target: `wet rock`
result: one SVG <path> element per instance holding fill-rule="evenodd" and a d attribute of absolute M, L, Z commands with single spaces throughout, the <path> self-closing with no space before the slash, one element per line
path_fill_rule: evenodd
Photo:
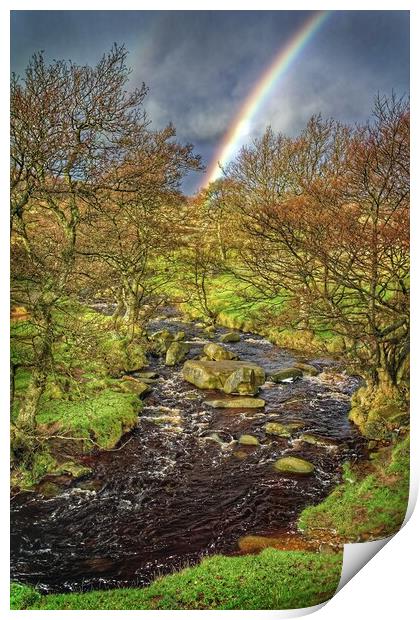
<path fill-rule="evenodd" d="M 236 459 L 237 458 L 241 460 L 245 459 L 248 456 L 248 452 L 247 452 L 243 450 L 237 450 L 233 452 L 233 457 L 234 455 Z"/>
<path fill-rule="evenodd" d="M 284 369 L 279 369 L 275 371 L 270 375 L 270 379 L 276 383 L 279 383 L 285 381 L 291 381 L 289 380 L 295 381 L 303 376 L 303 372 L 298 368 L 282 368 Z"/>
<path fill-rule="evenodd" d="M 161 354 L 165 354 L 170 345 L 173 341 L 174 338 L 172 333 L 168 329 L 164 329 L 154 333 L 150 336 L 150 340 L 153 342 L 156 353 Z"/>
<path fill-rule="evenodd" d="M 185 359 L 190 350 L 190 345 L 186 343 L 177 341 L 178 342 L 172 342 L 167 350 L 166 355 L 165 364 L 168 366 L 173 366 L 179 363 Z"/>
<path fill-rule="evenodd" d="M 239 437 L 238 443 L 241 445 L 259 446 L 259 441 L 257 437 L 256 437 L 252 435 L 244 434 Z"/>
<path fill-rule="evenodd" d="M 262 385 L 265 380 L 265 373 L 262 368 L 250 362 L 226 360 L 222 361 L 196 360 L 189 360 L 184 363 L 182 374 L 185 380 L 191 383 L 201 389 L 216 389 L 223 390 L 226 382 L 233 373 L 240 368 L 246 368 L 253 370 L 256 384 L 258 386 Z"/>
<path fill-rule="evenodd" d="M 240 394 L 255 395 L 259 389 L 254 369 L 245 367 L 240 367 L 230 375 L 223 386 L 223 391 L 228 394 Z"/>
<path fill-rule="evenodd" d="M 319 370 L 315 367 L 309 364 L 299 362 L 294 365 L 295 368 L 300 369 L 303 373 L 304 375 L 315 376 L 319 374 Z"/>
<path fill-rule="evenodd" d="M 291 437 L 291 430 L 289 426 L 276 422 L 270 422 L 265 424 L 264 429 L 267 434 L 275 435 L 281 437 Z"/>
<path fill-rule="evenodd" d="M 229 332 L 227 333 L 222 335 L 219 340 L 223 343 L 232 343 L 239 342 L 241 338 L 240 339 L 240 335 L 236 332 Z"/>
<path fill-rule="evenodd" d="M 274 469 L 282 473 L 294 473 L 303 475 L 307 475 L 313 473 L 314 469 L 314 465 L 308 461 L 300 458 L 294 457 L 289 456 L 278 459 L 273 465 Z"/>
<path fill-rule="evenodd" d="M 235 360 L 239 357 L 234 353 L 228 350 L 220 344 L 213 343 L 209 343 L 203 347 L 203 351 L 206 356 L 210 359 L 215 361 L 230 360 Z"/>
<path fill-rule="evenodd" d="M 326 438 L 314 435 L 307 433 L 300 435 L 299 439 L 304 442 L 313 445 L 320 447 L 337 447 L 337 443 L 333 440 Z"/>
<path fill-rule="evenodd" d="M 72 461 L 66 461 L 58 466 L 55 472 L 58 475 L 66 474 L 70 475 L 74 478 L 80 478 L 87 475 L 91 474 L 92 470 L 88 467 L 76 462 Z"/>
<path fill-rule="evenodd" d="M 145 395 L 151 391 L 150 385 L 131 376 L 124 376 L 121 381 L 121 386 L 124 391 L 133 393 L 141 397 Z"/>
<path fill-rule="evenodd" d="M 145 379 L 149 380 L 156 379 L 159 377 L 158 373 L 157 373 L 153 371 L 143 371 L 136 373 L 136 378 L 140 378 L 143 382 Z"/>
<path fill-rule="evenodd" d="M 219 400 L 213 400 L 205 401 L 204 405 L 205 404 L 210 406 L 214 408 L 263 408 L 265 405 L 265 401 L 261 399 L 257 398 L 252 398 L 241 397 L 235 398 Z"/>
<path fill-rule="evenodd" d="M 177 342 L 185 340 L 186 335 L 185 331 L 181 330 L 177 332 L 176 333 L 174 336 L 174 342 Z"/>

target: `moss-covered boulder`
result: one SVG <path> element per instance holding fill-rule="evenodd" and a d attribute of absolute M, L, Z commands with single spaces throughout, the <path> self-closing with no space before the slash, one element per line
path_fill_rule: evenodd
<path fill-rule="evenodd" d="M 118 377 L 121 373 L 132 372 L 139 370 L 147 365 L 147 359 L 143 345 L 137 342 L 130 342 L 126 339 L 113 334 L 102 344 L 102 355 L 108 372 L 111 376 Z"/>
<path fill-rule="evenodd" d="M 254 369 L 245 366 L 241 366 L 234 371 L 227 379 L 223 387 L 223 391 L 228 394 L 241 394 L 254 395 L 258 392 L 259 388 Z"/>
<path fill-rule="evenodd" d="M 259 441 L 258 438 L 252 435 L 246 434 L 244 434 L 239 437 L 238 442 L 238 443 L 242 445 L 257 446 L 259 445 Z"/>
<path fill-rule="evenodd" d="M 204 403 L 214 408 L 262 408 L 265 406 L 265 402 L 263 399 L 247 397 L 237 397 L 239 398 L 218 399 L 206 401 Z"/>
<path fill-rule="evenodd" d="M 278 459 L 273 465 L 274 469 L 279 472 L 284 473 L 293 473 L 303 475 L 307 475 L 313 473 L 314 469 L 314 465 L 308 461 L 300 458 L 290 456 Z"/>
<path fill-rule="evenodd" d="M 301 369 L 297 368 L 291 368 L 287 368 L 279 369 L 270 374 L 270 378 L 273 382 L 278 383 L 285 381 L 294 381 L 302 377 L 303 377 L 303 373 Z"/>
<path fill-rule="evenodd" d="M 124 376 L 121 381 L 121 387 L 124 392 L 135 394 L 140 397 L 144 396 L 151 391 L 150 385 L 142 380 L 139 380 L 131 376 Z"/>
<path fill-rule="evenodd" d="M 182 371 L 184 379 L 201 389 L 214 389 L 223 390 L 228 378 L 239 369 L 246 368 L 253 371 L 255 384 L 258 388 L 265 382 L 265 373 L 263 369 L 257 365 L 250 362 L 229 360 L 219 361 L 212 361 L 205 359 L 203 360 L 189 360 L 185 362 Z"/>
<path fill-rule="evenodd" d="M 235 332 L 229 332 L 222 335 L 219 340 L 223 343 L 232 343 L 239 342 L 241 338 L 240 337 L 239 333 Z"/>
<path fill-rule="evenodd" d="M 294 364 L 294 367 L 302 371 L 304 375 L 313 376 L 315 376 L 319 374 L 319 370 L 314 366 L 306 363 L 299 362 Z"/>
<path fill-rule="evenodd" d="M 154 351 L 160 355 L 164 355 L 174 339 L 174 335 L 167 329 L 163 329 L 156 332 L 150 335 L 150 340 L 153 344 Z"/>
<path fill-rule="evenodd" d="M 209 343 L 204 346 L 203 351 L 206 356 L 211 360 L 217 361 L 226 360 L 234 360 L 238 359 L 238 356 L 221 345 L 214 343 Z"/>
<path fill-rule="evenodd" d="M 183 361 L 189 352 L 190 350 L 190 345 L 184 342 L 174 341 L 170 345 L 166 353 L 165 364 L 168 366 L 173 366 Z"/>
<path fill-rule="evenodd" d="M 278 422 L 269 422 L 264 425 L 264 429 L 267 434 L 275 435 L 281 437 L 290 437 L 292 433 L 293 427 L 292 428 L 288 425 L 283 424 Z"/>
<path fill-rule="evenodd" d="M 204 328 L 204 332 L 208 334 L 209 335 L 214 335 L 216 331 L 216 329 L 213 325 L 209 325 Z"/>
<path fill-rule="evenodd" d="M 185 340 L 186 336 L 186 335 L 185 331 L 181 330 L 177 332 L 176 332 L 174 336 L 174 341 L 176 342 Z"/>
<path fill-rule="evenodd" d="M 307 433 L 300 435 L 299 439 L 304 442 L 313 445 L 320 447 L 330 447 L 334 448 L 338 447 L 338 443 L 334 440 L 319 436 Z"/>

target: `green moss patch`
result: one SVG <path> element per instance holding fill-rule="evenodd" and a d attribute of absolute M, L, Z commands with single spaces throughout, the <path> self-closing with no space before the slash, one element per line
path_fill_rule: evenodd
<path fill-rule="evenodd" d="M 79 441 L 82 449 L 92 449 L 92 443 L 100 448 L 107 449 L 114 447 L 123 434 L 135 426 L 141 403 L 136 395 L 116 392 L 107 388 L 94 397 L 74 400 L 51 400 L 43 403 L 41 410 L 37 416 L 37 424 L 47 432 L 49 428 L 54 429 L 54 435 L 64 435 Z"/>

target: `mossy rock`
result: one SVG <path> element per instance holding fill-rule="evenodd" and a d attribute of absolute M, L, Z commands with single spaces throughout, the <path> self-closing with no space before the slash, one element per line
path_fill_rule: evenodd
<path fill-rule="evenodd" d="M 174 366 L 179 363 L 183 361 L 188 354 L 190 350 L 190 345 L 186 343 L 177 341 L 178 342 L 172 342 L 166 352 L 165 365 L 170 366 Z"/>
<path fill-rule="evenodd" d="M 228 333 L 221 335 L 219 339 L 221 343 L 235 343 L 240 341 L 241 339 L 240 334 L 236 332 L 228 332 Z"/>
<path fill-rule="evenodd" d="M 284 473 L 293 473 L 303 475 L 307 475 L 313 473 L 314 469 L 314 465 L 308 461 L 300 458 L 290 456 L 278 459 L 273 465 L 274 469 L 279 472 Z"/>
<path fill-rule="evenodd" d="M 140 397 L 144 396 L 152 390 L 149 384 L 130 376 L 126 376 L 122 378 L 121 387 L 124 392 L 135 394 Z"/>
<path fill-rule="evenodd" d="M 265 380 L 265 373 L 262 368 L 250 362 L 235 361 L 231 360 L 215 361 L 206 360 L 189 360 L 184 363 L 183 370 L 183 378 L 190 383 L 201 389 L 216 389 L 223 390 L 227 380 L 235 371 L 242 368 L 246 368 L 253 371 L 256 385 L 261 386 Z"/>
<path fill-rule="evenodd" d="M 239 437 L 238 442 L 240 445 L 257 446 L 260 444 L 258 438 L 252 435 L 246 434 L 244 434 Z"/>
<path fill-rule="evenodd" d="M 279 369 L 270 374 L 270 378 L 273 382 L 278 383 L 285 381 L 294 381 L 298 379 L 303 377 L 303 372 L 298 368 L 282 368 L 284 369 Z"/>
<path fill-rule="evenodd" d="M 163 329 L 156 332 L 150 335 L 149 339 L 152 341 L 154 350 L 158 355 L 164 355 L 173 341 L 175 336 L 167 329 Z"/>
<path fill-rule="evenodd" d="M 79 463 L 75 463 L 74 461 L 66 461 L 58 466 L 55 472 L 57 475 L 68 474 L 75 478 L 80 478 L 84 476 L 88 475 L 92 473 L 92 469 Z"/>
<path fill-rule="evenodd" d="M 211 325 L 204 328 L 204 332 L 210 335 L 214 335 L 216 331 L 216 328 L 212 325 Z"/>
<path fill-rule="evenodd" d="M 264 431 L 268 434 L 275 435 L 281 437 L 285 437 L 287 438 L 291 436 L 291 432 L 290 428 L 286 425 L 282 424 L 278 422 L 269 422 L 264 425 Z"/>
<path fill-rule="evenodd" d="M 265 402 L 263 399 L 255 398 L 237 397 L 239 398 L 232 398 L 220 400 L 213 400 L 205 401 L 204 405 L 205 404 L 215 408 L 262 408 L 265 406 Z"/>
<path fill-rule="evenodd" d="M 176 332 L 173 339 L 175 343 L 176 342 L 177 342 L 185 340 L 186 336 L 186 335 L 185 331 L 181 330 L 177 332 Z"/>
<path fill-rule="evenodd" d="M 295 363 L 294 367 L 302 371 L 304 375 L 315 376 L 319 374 L 319 370 L 316 367 L 309 364 L 298 362 L 299 363 Z"/>
<path fill-rule="evenodd" d="M 203 351 L 206 356 L 213 361 L 234 360 L 238 359 L 238 356 L 221 345 L 214 343 L 209 343 L 204 346 Z"/>
<path fill-rule="evenodd" d="M 326 447 L 337 448 L 338 446 L 337 442 L 328 438 L 323 437 L 314 435 L 313 434 L 305 433 L 300 436 L 299 439 L 304 442 L 313 445 L 320 447 Z"/>
<path fill-rule="evenodd" d="M 254 369 L 243 366 L 236 369 L 228 378 L 224 384 L 223 391 L 228 394 L 255 395 L 259 390 L 260 383 L 257 379 Z"/>

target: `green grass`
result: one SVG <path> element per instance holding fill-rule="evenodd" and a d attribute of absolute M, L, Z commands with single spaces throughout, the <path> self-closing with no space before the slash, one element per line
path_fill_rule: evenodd
<path fill-rule="evenodd" d="M 330 537 L 331 533 L 342 542 L 351 542 L 384 538 L 398 531 L 404 520 L 407 507 L 409 490 L 409 440 L 407 436 L 392 448 L 381 449 L 370 463 L 352 467 L 346 465 L 344 469 L 343 482 L 319 505 L 306 508 L 301 515 L 298 524 L 299 528 L 309 537 Z"/>
<path fill-rule="evenodd" d="M 83 610 L 96 609 L 170 609 L 217 609 L 221 610 L 248 609 L 289 609 L 312 606 L 330 599 L 336 590 L 341 575 L 342 554 L 327 554 L 285 551 L 266 549 L 257 556 L 249 555 L 238 557 L 214 556 L 202 561 L 199 565 L 159 579 L 146 588 L 129 588 L 90 592 L 82 594 L 58 594 L 39 596 L 35 591 L 31 594 L 27 587 L 13 584 L 11 595 L 11 609 L 41 609 L 52 610 L 75 609 Z"/>
<path fill-rule="evenodd" d="M 113 448 L 123 434 L 132 428 L 136 423 L 141 404 L 137 396 L 131 394 L 116 392 L 109 389 L 105 389 L 95 396 L 73 400 L 51 400 L 43 403 L 42 407 L 36 418 L 38 425 L 45 428 L 54 428 L 54 434 L 68 436 L 83 440 L 81 446 L 88 450 L 96 446 L 100 448 L 107 449 Z"/>

